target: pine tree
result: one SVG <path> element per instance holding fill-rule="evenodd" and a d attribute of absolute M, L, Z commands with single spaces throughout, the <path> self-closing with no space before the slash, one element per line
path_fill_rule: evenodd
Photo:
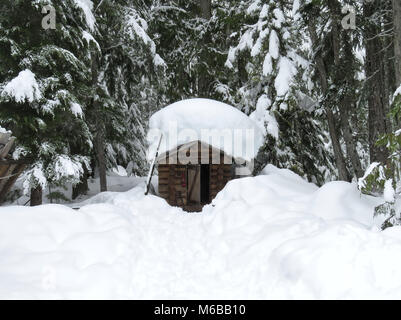
<path fill-rule="evenodd" d="M 306 58 L 305 52 L 299 50 L 303 43 L 304 36 L 296 27 L 299 22 L 299 16 L 297 12 L 297 6 L 283 1 L 240 1 L 240 5 L 233 13 L 239 23 L 236 31 L 232 30 L 231 39 L 236 45 L 230 48 L 226 65 L 234 76 L 229 78 L 233 79 L 226 85 L 234 92 L 239 92 L 233 97 L 228 96 L 229 101 L 235 101 L 238 107 L 261 125 L 266 131 L 266 143 L 257 159 L 259 170 L 268 163 L 272 163 L 278 166 L 287 167 L 317 183 L 323 183 L 330 174 L 330 156 L 326 150 L 324 142 L 325 134 L 320 128 L 319 111 L 315 109 L 316 104 L 311 97 L 307 70 L 309 63 Z"/>
<path fill-rule="evenodd" d="M 146 125 L 151 114 L 160 108 L 159 95 L 163 94 L 165 79 L 164 80 L 165 63 L 157 52 L 155 43 L 148 32 L 148 22 L 150 18 L 150 5 L 144 1 L 99 1 L 95 14 L 98 30 L 98 43 L 101 49 L 101 57 L 99 63 L 99 102 L 102 107 L 101 114 L 104 124 L 106 148 L 107 166 L 109 168 L 119 165 L 127 166 L 130 161 L 134 163 L 133 169 L 135 174 L 141 175 L 145 174 L 146 164 L 145 143 Z"/>
<path fill-rule="evenodd" d="M 150 114 L 159 108 L 158 98 L 163 89 L 165 64 L 162 58 L 156 53 L 156 45 L 148 34 L 148 25 L 150 6 L 146 1 L 116 1 L 89 1 L 89 13 L 92 17 L 92 25 L 85 31 L 90 43 L 91 94 L 87 98 L 88 107 L 85 114 L 86 121 L 94 138 L 94 148 L 91 154 L 92 162 L 96 164 L 94 169 L 99 173 L 101 191 L 107 191 L 107 170 L 120 165 L 127 167 L 130 163 L 134 174 L 143 175 L 147 166 L 145 150 L 146 123 Z M 86 190 L 87 174 L 81 181 L 82 190 L 76 190 L 74 197 Z"/>
<path fill-rule="evenodd" d="M 60 185 L 68 182 L 77 183 L 84 170 L 84 165 L 89 167 L 87 156 L 92 144 L 92 137 L 84 119 L 85 106 L 85 97 L 88 93 L 89 73 L 87 62 L 88 43 L 85 37 L 86 20 L 73 0 L 57 1 L 44 0 L 31 2 L 6 0 L 1 2 L 0 7 L 2 14 L 0 22 L 0 58 L 2 62 L 0 69 L 0 124 L 13 132 L 18 139 L 18 147 L 14 153 L 14 158 L 27 157 L 33 162 L 25 175 L 25 193 L 32 189 L 38 192 L 49 183 Z M 41 22 L 43 18 L 42 9 L 47 5 L 53 6 L 57 12 L 56 29 L 43 30 Z"/>
<path fill-rule="evenodd" d="M 168 0 L 164 1 L 155 1 L 151 13 L 150 32 L 156 35 L 155 41 L 160 53 L 167 65 L 167 84 L 164 104 L 172 103 L 183 99 L 197 97 L 218 99 L 220 95 L 216 90 L 220 77 L 224 75 L 224 65 L 226 58 L 226 29 L 224 17 L 221 7 L 226 1 L 206 1 L 192 0 L 188 1 L 178 0 Z"/>
<path fill-rule="evenodd" d="M 364 100 L 357 97 L 362 93 L 363 83 L 360 79 L 362 72 L 362 65 L 356 56 L 361 42 L 361 35 L 359 30 L 350 30 L 343 28 L 341 22 L 343 18 L 341 9 L 344 4 L 336 0 L 327 0 L 318 2 L 306 1 L 301 9 L 304 24 L 312 43 L 313 50 L 310 54 L 312 62 L 311 71 L 314 75 L 314 81 L 318 98 L 325 112 L 337 167 L 340 179 L 348 181 L 353 177 L 357 178 L 363 176 L 360 147 L 362 142 L 357 139 L 364 135 L 357 136 L 353 128 L 358 127 L 360 132 L 367 132 L 362 124 L 359 110 L 364 108 Z M 318 14 L 325 11 L 324 16 Z M 340 123 L 339 127 L 335 123 Z"/>

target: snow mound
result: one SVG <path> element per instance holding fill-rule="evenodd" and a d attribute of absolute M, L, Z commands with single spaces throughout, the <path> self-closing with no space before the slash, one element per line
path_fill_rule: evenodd
<path fill-rule="evenodd" d="M 327 220 L 332 219 L 336 219 L 353 220 L 358 221 L 366 225 L 372 224 L 373 220 L 373 215 L 367 215 L 366 212 L 369 212 L 373 203 L 369 197 L 364 197 L 365 201 L 360 201 L 361 197 L 361 193 L 358 190 L 356 184 L 352 184 L 345 182 L 338 181 L 336 182 L 330 182 L 323 186 L 313 194 L 311 204 L 311 212 L 318 216 Z"/>
<path fill-rule="evenodd" d="M 127 192 L 102 193 L 87 201 L 78 212 L 57 204 L 33 208 L 21 207 L 0 207 L 0 298 L 129 299 L 361 299 L 384 298 L 401 299 L 401 227 L 394 227 L 380 233 L 373 220 L 373 209 L 379 200 L 358 194 L 355 185 L 346 183 L 334 183 L 318 188 L 288 170 L 282 170 L 268 165 L 260 176 L 231 181 L 212 203 L 199 214 L 187 214 L 178 208 L 170 207 L 163 199 L 153 196 L 144 196 L 144 183 Z"/>
<path fill-rule="evenodd" d="M 207 99 L 190 99 L 175 103 L 166 107 L 153 115 L 150 119 L 148 141 L 150 145 L 148 152 L 148 160 L 151 161 L 154 157 L 158 145 L 160 134 L 164 134 L 159 152 L 160 154 L 173 149 L 180 145 L 190 142 L 198 140 L 213 146 L 224 151 L 235 158 L 241 158 L 249 161 L 255 157 L 264 140 L 263 133 L 255 122 L 243 113 L 237 109 L 221 102 Z M 210 138 L 210 133 L 217 136 L 217 139 Z M 228 140 L 222 137 L 229 136 Z"/>

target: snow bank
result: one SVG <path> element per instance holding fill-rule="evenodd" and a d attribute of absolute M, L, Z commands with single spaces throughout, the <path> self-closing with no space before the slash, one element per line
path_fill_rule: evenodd
<path fill-rule="evenodd" d="M 0 208 L 0 298 L 100 298 L 179 299 L 342 299 L 401 298 L 401 227 L 394 227 L 382 232 L 375 226 L 372 216 L 377 200 L 359 194 L 355 185 L 346 183 L 331 183 L 319 189 L 290 171 L 268 166 L 260 176 L 231 181 L 210 206 L 205 207 L 202 214 L 188 214 L 177 208 L 170 207 L 162 198 L 143 195 L 145 184 L 123 193 L 102 193 L 87 201 L 78 212 L 62 206 L 50 205 L 33 208 L 16 207 Z"/>
<path fill-rule="evenodd" d="M 226 152 L 236 158 L 241 158 L 246 160 L 250 160 L 255 157 L 264 140 L 263 133 L 255 122 L 239 110 L 226 104 L 217 101 L 206 99 L 190 99 L 175 103 L 154 114 L 150 119 L 148 141 L 150 145 L 148 153 L 148 157 L 149 161 L 153 159 L 158 145 L 160 134 L 164 134 L 159 152 L 161 154 L 178 146 L 193 141 L 200 140 Z M 209 138 L 211 133 L 217 136 L 217 140 Z M 228 140 L 223 138 L 229 136 Z"/>

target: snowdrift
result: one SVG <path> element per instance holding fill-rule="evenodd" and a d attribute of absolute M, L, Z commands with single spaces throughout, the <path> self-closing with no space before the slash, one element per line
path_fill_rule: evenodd
<path fill-rule="evenodd" d="M 143 195 L 144 183 L 128 192 L 100 194 L 91 199 L 78 212 L 61 205 L 47 205 L 35 208 L 7 207 L 0 209 L 0 298 L 6 298 L 127 299 L 302 299 L 401 298 L 401 228 L 392 228 L 382 232 L 374 225 L 373 208 L 380 202 L 376 199 L 360 195 L 355 185 L 335 182 L 320 188 L 306 182 L 292 172 L 268 166 L 260 176 L 232 181 L 201 214 L 186 214 L 181 209 L 170 207 L 163 199 Z"/>
<path fill-rule="evenodd" d="M 180 145 L 199 140 L 216 148 L 224 151 L 235 158 L 241 158 L 248 161 L 254 158 L 264 141 L 264 135 L 258 124 L 236 108 L 218 101 L 207 99 L 201 99 L 197 98 L 180 101 L 168 106 L 157 112 L 150 118 L 148 140 L 150 146 L 148 152 L 148 161 L 153 160 L 155 154 L 158 146 L 160 134 L 164 134 L 160 145 L 159 155 Z M 232 139 L 232 143 L 225 143 L 224 139 L 227 135 Z M 208 132 L 212 133 L 218 137 L 214 139 L 209 137 Z M 251 136 L 249 131 L 253 131 Z"/>

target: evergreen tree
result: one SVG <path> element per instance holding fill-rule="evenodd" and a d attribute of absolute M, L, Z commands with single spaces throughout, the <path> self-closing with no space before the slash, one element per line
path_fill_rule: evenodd
<path fill-rule="evenodd" d="M 342 18 L 342 6 L 346 4 L 335 0 L 318 1 L 306 1 L 301 8 L 304 24 L 312 43 L 313 49 L 310 54 L 312 62 L 311 68 L 316 93 L 326 117 L 340 180 L 350 181 L 353 177 L 357 178 L 363 175 L 361 159 L 364 153 L 361 149 L 366 125 L 363 124 L 364 117 L 360 113 L 366 113 L 365 100 L 360 98 L 363 91 L 362 71 L 362 62 L 357 57 L 361 42 L 361 30 L 346 30 L 341 24 Z M 359 135 L 355 135 L 355 127 L 359 127 Z M 318 14 L 325 11 L 325 15 Z"/>
<path fill-rule="evenodd" d="M 329 177 L 331 168 L 330 164 L 331 160 L 324 143 L 325 133 L 321 130 L 319 111 L 315 108 L 316 104 L 311 97 L 310 83 L 307 71 L 309 64 L 304 51 L 298 49 L 304 44 L 304 35 L 299 31 L 299 16 L 297 12 L 297 0 L 294 5 L 283 1 L 242 1 L 235 10 L 234 15 L 239 23 L 236 31 L 231 33 L 230 39 L 237 43 L 229 51 L 226 65 L 234 75 L 227 85 L 236 95 L 228 97 L 227 101 L 236 101 L 236 105 L 244 112 L 248 114 L 264 128 L 267 134 L 266 142 L 257 160 L 259 170 L 268 163 L 290 168 L 311 180 L 321 184 Z"/>
<path fill-rule="evenodd" d="M 146 167 L 145 142 L 146 126 L 149 115 L 159 108 L 159 94 L 163 92 L 165 63 L 156 50 L 156 45 L 148 34 L 148 21 L 150 17 L 150 5 L 142 1 L 106 1 L 99 1 L 95 15 L 97 23 L 97 35 L 98 43 L 101 49 L 101 56 L 99 60 L 99 103 L 102 107 L 100 112 L 104 125 L 106 144 L 107 167 L 114 167 L 118 165 L 127 166 L 131 160 L 134 164 L 134 173 L 144 175 Z"/>
<path fill-rule="evenodd" d="M 84 166 L 88 166 L 88 157 L 92 144 L 92 137 L 85 121 L 85 97 L 88 93 L 89 71 L 87 67 L 88 55 L 88 44 L 85 37 L 86 19 L 73 0 L 62 1 L 41 0 L 35 1 L 10 1 L 6 0 L 1 2 L 0 9 L 2 13 L 0 23 L 0 59 L 2 63 L 0 67 L 0 125 L 12 131 L 18 139 L 18 147 L 14 154 L 15 159 L 23 157 L 30 158 L 32 163 L 25 175 L 25 191 L 36 190 L 40 199 L 40 190 L 49 183 L 62 184 L 68 182 L 77 183 L 84 170 Z M 57 16 L 56 29 L 43 30 L 41 22 L 43 18 L 42 9 L 49 5 L 55 8 Z"/>
<path fill-rule="evenodd" d="M 196 97 L 209 98 L 216 98 L 220 96 L 216 90 L 220 77 L 224 76 L 224 64 L 226 59 L 227 39 L 224 12 L 220 9 L 228 2 L 224 1 L 174 0 L 155 0 L 151 12 L 150 32 L 155 35 L 155 41 L 160 53 L 167 65 L 166 91 L 162 98 L 164 104 L 172 103 L 183 99 Z"/>

